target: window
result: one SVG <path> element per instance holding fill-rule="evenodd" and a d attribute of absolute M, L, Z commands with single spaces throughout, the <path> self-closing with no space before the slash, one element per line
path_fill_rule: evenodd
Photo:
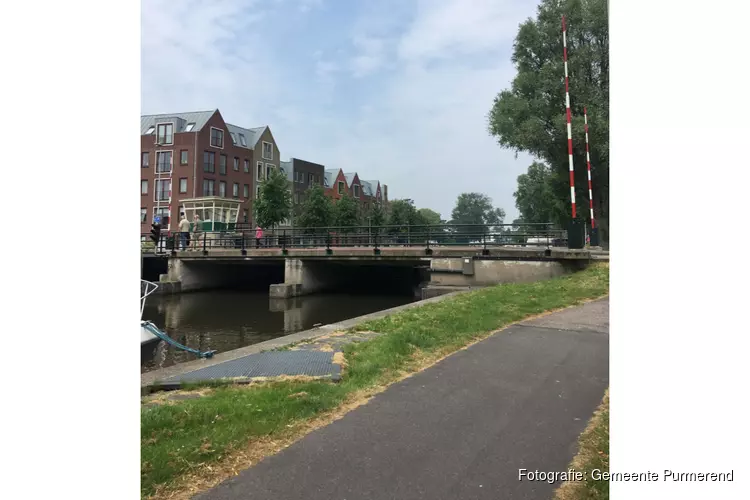
<path fill-rule="evenodd" d="M 203 196 L 214 196 L 214 182 L 216 182 L 212 179 L 204 179 L 203 182 Z"/>
<path fill-rule="evenodd" d="M 258 161 L 256 167 L 257 167 L 257 171 L 256 176 L 257 176 L 257 180 L 262 180 L 263 178 L 263 162 Z"/>
<path fill-rule="evenodd" d="M 224 134 L 223 130 L 211 127 L 211 135 L 210 142 L 211 146 L 219 148 L 223 148 L 223 138 Z"/>
<path fill-rule="evenodd" d="M 170 184 L 169 180 L 164 179 L 162 180 L 155 180 L 155 201 L 165 201 L 169 199 Z"/>
<path fill-rule="evenodd" d="M 186 150 L 181 150 L 180 155 L 180 165 L 187 165 L 188 163 L 188 151 Z"/>
<path fill-rule="evenodd" d="M 260 199 L 260 192 L 261 194 L 260 187 L 261 187 L 260 185 L 256 185 L 256 190 L 255 195 L 256 193 L 256 199 Z"/>
<path fill-rule="evenodd" d="M 268 179 L 270 177 L 272 170 L 274 167 L 274 165 L 269 163 L 266 163 L 266 179 Z"/>
<path fill-rule="evenodd" d="M 173 143 L 173 124 L 169 123 L 170 124 L 157 124 L 157 132 L 156 143 L 164 145 L 168 145 Z"/>
<path fill-rule="evenodd" d="M 357 184 L 354 184 L 353 187 L 354 196 L 355 198 L 359 198 L 360 197 L 360 193 L 359 188 L 361 187 Z"/>
<path fill-rule="evenodd" d="M 215 152 L 204 151 L 204 172 L 215 173 Z"/>
<path fill-rule="evenodd" d="M 295 192 L 293 196 L 294 202 L 295 204 L 299 204 L 300 202 L 300 197 L 299 192 Z"/>
<path fill-rule="evenodd" d="M 239 171 L 239 158 L 235 157 L 234 159 L 233 166 L 233 170 L 235 171 Z"/>
<path fill-rule="evenodd" d="M 239 183 L 233 183 L 233 189 L 232 194 L 233 198 L 239 198 Z"/>
<path fill-rule="evenodd" d="M 236 137 L 234 133 L 230 132 L 230 135 L 233 145 L 235 145 L 237 144 Z"/>
<path fill-rule="evenodd" d="M 148 168 L 149 164 L 149 152 L 142 152 L 142 168 Z"/>
<path fill-rule="evenodd" d="M 338 194 L 343 194 L 344 192 L 344 183 L 343 181 L 339 181 L 338 184 Z"/>
<path fill-rule="evenodd" d="M 223 155 L 220 155 L 220 169 L 219 173 L 222 175 L 226 175 L 227 173 L 227 159 L 226 155 L 221 154 Z"/>
<path fill-rule="evenodd" d="M 314 184 L 314 176 L 311 172 L 309 175 L 308 184 L 308 186 L 312 187 Z"/>
<path fill-rule="evenodd" d="M 226 197 L 226 181 L 220 181 L 219 184 L 219 196 L 222 197 Z"/>
<path fill-rule="evenodd" d="M 249 184 L 244 184 L 243 187 L 243 197 L 247 199 L 248 198 L 250 197 L 249 188 Z"/>
<path fill-rule="evenodd" d="M 250 171 L 250 163 L 248 159 L 245 159 L 243 169 L 244 167 L 244 173 L 249 173 Z"/>
<path fill-rule="evenodd" d="M 195 125 L 195 123 L 193 122 L 189 123 L 188 123 L 185 128 L 185 132 L 189 132 L 192 131 Z"/>
<path fill-rule="evenodd" d="M 157 173 L 169 173 L 172 169 L 172 151 L 160 151 L 156 153 L 156 163 L 157 161 L 156 170 Z"/>
<path fill-rule="evenodd" d="M 262 144 L 262 158 L 265 159 L 269 160 L 273 160 L 273 147 L 272 143 L 270 143 L 263 141 Z"/>
<path fill-rule="evenodd" d="M 247 143 L 244 134 L 239 134 L 239 136 L 240 142 L 243 147 L 247 147 Z"/>
<path fill-rule="evenodd" d="M 243 221 L 244 223 L 248 223 L 249 216 L 249 212 L 248 209 L 243 209 Z"/>
<path fill-rule="evenodd" d="M 149 135 L 153 133 L 155 129 L 155 127 L 154 126 L 150 126 L 145 133 L 145 135 Z"/>
<path fill-rule="evenodd" d="M 148 180 L 142 180 L 141 183 L 141 194 L 143 195 L 147 195 L 148 193 Z"/>
<path fill-rule="evenodd" d="M 141 207 L 141 224 L 146 223 L 147 215 L 147 208 L 145 207 Z"/>
<path fill-rule="evenodd" d="M 188 179 L 186 178 L 180 178 L 179 181 L 179 194 L 183 194 L 187 193 L 187 183 Z"/>

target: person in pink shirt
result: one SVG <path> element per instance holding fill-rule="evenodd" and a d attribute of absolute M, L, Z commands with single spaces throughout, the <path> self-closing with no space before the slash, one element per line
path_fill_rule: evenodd
<path fill-rule="evenodd" d="M 260 248 L 261 244 L 261 240 L 263 237 L 263 229 L 262 229 L 259 224 L 256 228 L 255 238 L 256 240 L 256 248 Z"/>

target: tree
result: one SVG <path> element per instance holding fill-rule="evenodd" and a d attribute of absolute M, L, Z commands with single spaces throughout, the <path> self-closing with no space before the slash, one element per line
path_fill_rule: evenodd
<path fill-rule="evenodd" d="M 287 176 L 279 169 L 274 168 L 267 179 L 261 183 L 259 196 L 253 205 L 256 223 L 262 227 L 267 228 L 273 228 L 290 217 L 292 205 L 292 195 Z"/>
<path fill-rule="evenodd" d="M 600 224 L 602 240 L 607 240 L 609 211 L 609 75 L 608 16 L 606 0 L 542 0 L 535 19 L 529 19 L 521 25 L 515 41 L 512 59 L 518 71 L 510 87 L 498 94 L 490 111 L 488 129 L 502 147 L 518 152 L 526 152 L 551 166 L 550 187 L 560 205 L 566 207 L 564 212 L 553 211 L 554 222 L 565 225 L 570 217 L 570 195 L 561 22 L 562 14 L 566 15 L 569 77 L 572 123 L 577 211 L 584 218 L 588 216 L 588 199 L 583 110 L 585 105 L 588 111 L 590 151 L 595 216 Z"/>
<path fill-rule="evenodd" d="M 325 195 L 324 189 L 321 185 L 316 185 L 308 191 L 307 197 L 300 207 L 300 212 L 296 222 L 297 226 L 303 228 L 325 228 L 333 224 L 333 206 L 330 198 Z"/>
<path fill-rule="evenodd" d="M 341 228 L 340 232 L 350 232 L 352 227 L 360 225 L 359 203 L 345 193 L 334 205 L 333 212 L 334 225 Z"/>
<path fill-rule="evenodd" d="M 406 231 L 406 226 L 418 225 L 420 220 L 412 199 L 402 199 L 400 200 L 393 200 L 390 204 L 390 212 L 388 221 L 388 225 L 393 226 L 401 226 L 401 228 L 391 228 L 391 232 L 400 232 L 399 229 L 403 228 L 404 232 Z"/>
<path fill-rule="evenodd" d="M 517 179 L 517 189 L 513 194 L 516 201 L 516 205 L 524 222 L 529 223 L 547 223 L 564 218 L 567 205 L 554 195 L 554 172 L 546 165 L 535 161 L 529 166 L 526 174 L 519 175 Z"/>
<path fill-rule="evenodd" d="M 381 204 L 377 202 L 373 202 L 364 217 L 366 217 L 370 226 L 374 228 L 377 228 L 383 225 L 386 221 L 386 214 Z"/>
<path fill-rule="evenodd" d="M 426 225 L 439 225 L 443 222 L 441 219 L 440 214 L 428 208 L 421 208 L 417 211 L 422 223 Z"/>
<path fill-rule="evenodd" d="M 452 224 L 461 225 L 459 224 L 471 225 L 480 224 L 485 226 L 483 227 L 461 226 L 453 228 L 453 232 L 459 235 L 474 235 L 470 237 L 468 236 L 459 237 L 461 241 L 465 241 L 477 238 L 480 235 L 489 232 L 487 225 L 498 225 L 502 224 L 505 216 L 504 210 L 500 208 L 493 208 L 492 201 L 487 195 L 480 193 L 473 192 L 471 193 L 463 193 L 458 196 L 455 207 L 452 212 Z"/>

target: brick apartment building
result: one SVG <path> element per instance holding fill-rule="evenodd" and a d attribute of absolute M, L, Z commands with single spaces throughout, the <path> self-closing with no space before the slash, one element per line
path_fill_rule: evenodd
<path fill-rule="evenodd" d="M 269 127 L 244 128 L 226 123 L 218 110 L 210 111 L 147 115 L 141 116 L 141 233 L 147 233 L 154 216 L 170 215 L 172 222 L 170 230 L 174 231 L 182 208 L 180 200 L 210 196 L 217 196 L 241 201 L 238 222 L 252 223 L 252 204 L 257 195 L 260 181 L 266 178 L 271 169 L 280 167 L 280 153 Z M 172 212 L 167 211 L 170 183 L 172 191 Z"/>
<path fill-rule="evenodd" d="M 369 209 L 374 202 L 380 203 L 386 208 L 388 203 L 387 190 L 387 185 L 383 185 L 377 180 L 361 181 L 357 172 L 351 172 L 345 173 L 340 169 L 325 169 L 324 184 L 326 195 L 335 200 L 339 199 L 345 194 L 359 201 L 364 211 Z"/>
<path fill-rule="evenodd" d="M 292 188 L 293 202 L 295 206 L 304 203 L 307 195 L 307 191 L 314 186 L 323 184 L 325 172 L 325 166 L 323 165 L 295 158 L 291 158 L 288 162 L 281 162 L 281 168 L 286 174 L 291 183 Z"/>

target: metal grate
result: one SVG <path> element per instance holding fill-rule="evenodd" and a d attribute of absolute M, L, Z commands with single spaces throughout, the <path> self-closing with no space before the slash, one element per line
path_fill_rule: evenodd
<path fill-rule="evenodd" d="M 165 380 L 164 384 L 173 384 L 183 382 L 192 382 L 214 380 L 225 378 L 239 378 L 272 377 L 286 375 L 330 376 L 335 381 L 340 377 L 340 366 L 332 363 L 333 353 L 329 352 L 294 351 L 282 351 L 280 352 L 265 352 L 250 355 L 197 370 Z"/>

